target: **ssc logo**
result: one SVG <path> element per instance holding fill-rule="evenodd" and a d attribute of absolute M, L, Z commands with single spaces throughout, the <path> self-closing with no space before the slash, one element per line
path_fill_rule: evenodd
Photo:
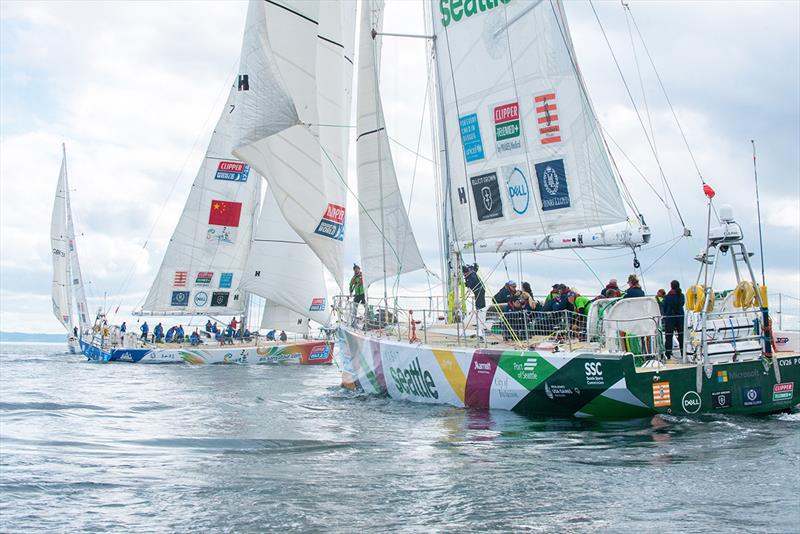
<path fill-rule="evenodd" d="M 701 408 L 702 402 L 701 398 L 697 392 L 693 391 L 689 391 L 683 396 L 682 400 L 682 404 L 683 410 L 687 413 L 694 414 L 698 412 Z"/>
<path fill-rule="evenodd" d="M 195 294 L 194 299 L 194 304 L 199 307 L 205 306 L 208 302 L 208 294 L 205 292 L 199 292 Z"/>
<path fill-rule="evenodd" d="M 549 195 L 556 195 L 559 190 L 559 179 L 558 174 L 551 166 L 547 166 L 544 172 L 543 176 L 543 180 L 546 191 Z"/>

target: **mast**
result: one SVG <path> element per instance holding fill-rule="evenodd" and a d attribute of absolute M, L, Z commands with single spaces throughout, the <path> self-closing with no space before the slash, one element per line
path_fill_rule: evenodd
<path fill-rule="evenodd" d="M 456 285 L 451 277 L 453 271 L 451 254 L 454 250 L 450 239 L 451 234 L 449 222 L 450 218 L 451 202 L 450 193 L 451 175 L 448 156 L 447 126 L 441 77 L 437 56 L 439 52 L 437 38 L 433 30 L 436 26 L 435 15 L 432 2 L 430 3 L 431 27 L 433 37 L 431 41 L 431 60 L 434 64 L 434 83 L 436 87 L 437 100 L 436 104 L 439 125 L 437 129 L 439 136 L 439 166 L 443 174 L 442 187 L 442 221 L 440 221 L 442 233 L 441 253 L 444 259 L 443 264 L 444 274 L 443 294 L 444 302 L 448 303 L 448 296 L 452 293 L 457 295 Z"/>

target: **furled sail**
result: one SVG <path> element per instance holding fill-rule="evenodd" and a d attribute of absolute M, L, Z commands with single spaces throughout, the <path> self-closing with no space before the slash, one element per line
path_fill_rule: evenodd
<path fill-rule="evenodd" d="M 236 116 L 239 112 L 234 103 L 236 88 L 234 84 L 216 127 L 180 218 L 167 248 L 164 258 L 143 306 L 144 312 L 228 315 L 242 313 L 244 300 L 238 288 L 249 252 L 255 216 L 259 204 L 261 179 L 248 165 L 234 158 L 232 154 Z"/>
<path fill-rule="evenodd" d="M 322 265 L 320 261 L 307 245 L 285 221 L 279 209 L 271 190 L 266 190 L 260 217 L 254 233 L 250 253 L 239 289 L 267 298 L 274 306 L 281 306 L 291 311 L 292 316 L 299 316 L 311 319 L 326 326 L 330 317 L 327 292 Z M 266 324 L 265 327 L 277 328 L 280 326 Z"/>
<path fill-rule="evenodd" d="M 481 2 L 458 2 L 443 0 L 432 4 L 438 78 L 443 109 L 452 218 L 453 238 L 463 245 L 486 240 L 522 236 L 537 236 L 620 223 L 628 219 L 598 124 L 580 79 L 570 36 L 560 0 Z"/>
<path fill-rule="evenodd" d="M 387 133 L 379 88 L 380 56 L 380 41 L 372 37 L 372 30 L 382 32 L 384 1 L 380 0 L 369 0 L 362 4 L 360 22 L 357 109 L 357 158 L 360 244 L 364 282 L 367 286 L 377 280 L 422 268 L 424 264 L 413 233 L 398 185 Z"/>
<path fill-rule="evenodd" d="M 346 203 L 346 175 L 350 112 L 355 12 L 356 2 L 323 2 L 292 0 L 250 0 L 241 56 L 236 105 L 242 111 L 234 153 L 266 177 L 286 221 L 311 248 L 340 284 L 343 276 L 343 243 Z"/>
<path fill-rule="evenodd" d="M 67 219 L 66 211 L 67 207 L 66 200 L 68 192 L 68 187 L 65 148 L 62 161 L 51 220 L 51 242 L 53 262 L 52 301 L 54 315 L 68 331 L 72 332 L 72 294 L 70 284 L 70 266 L 69 249 L 70 241 L 68 236 Z"/>

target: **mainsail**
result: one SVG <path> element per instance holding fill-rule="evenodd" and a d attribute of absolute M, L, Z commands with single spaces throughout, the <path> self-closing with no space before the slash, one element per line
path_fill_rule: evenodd
<path fill-rule="evenodd" d="M 243 312 L 243 300 L 238 289 L 250 248 L 255 214 L 259 204 L 261 179 L 248 165 L 235 159 L 231 154 L 234 138 L 235 118 L 239 111 L 234 105 L 235 85 L 231 90 L 180 218 L 170 241 L 160 268 L 144 303 L 143 311 L 153 313 L 168 313 L 234 315 Z"/>
<path fill-rule="evenodd" d="M 300 334 L 307 334 L 309 331 L 309 320 L 306 313 L 299 313 L 267 299 L 265 305 L 261 323 L 261 328 L 266 329 L 282 330 Z"/>
<path fill-rule="evenodd" d="M 425 267 L 407 215 L 397 180 L 388 138 L 379 88 L 380 56 L 380 41 L 373 39 L 372 32 L 382 32 L 384 1 L 380 0 L 370 0 L 362 4 L 360 23 L 357 107 L 357 157 L 360 241 L 361 257 L 365 286 L 384 277 L 391 277 Z"/>
<path fill-rule="evenodd" d="M 327 324 L 330 317 L 326 287 L 322 265 L 319 260 L 305 243 L 285 221 L 279 209 L 271 190 L 266 190 L 260 217 L 254 233 L 250 253 L 239 289 L 259 295 L 268 299 L 267 307 L 273 309 L 272 315 L 265 312 L 265 317 L 277 320 L 279 324 L 264 324 L 265 327 L 280 328 L 280 324 L 285 324 L 284 315 L 291 315 L 297 332 L 295 316 L 310 318 L 323 325 Z M 274 308 L 279 306 L 288 311 L 276 314 Z"/>
<path fill-rule="evenodd" d="M 341 285 L 343 275 L 343 243 L 346 203 L 346 176 L 350 110 L 355 12 L 356 2 L 319 2 L 295 0 L 250 0 L 244 34 L 236 96 L 236 107 L 241 111 L 234 153 L 267 178 L 278 205 L 288 223 L 311 248 Z"/>
<path fill-rule="evenodd" d="M 70 285 L 70 242 L 67 221 L 67 204 L 68 186 L 65 147 L 62 161 L 51 220 L 51 242 L 53 262 L 52 301 L 54 315 L 68 331 L 72 332 L 72 293 Z"/>
<path fill-rule="evenodd" d="M 448 179 L 447 189 L 451 204 L 451 238 L 465 247 L 483 240 L 533 236 L 600 227 L 628 220 L 598 124 L 580 77 L 570 36 L 560 0 L 506 1 L 493 3 L 467 2 L 462 6 L 444 0 L 433 4 L 433 31 L 435 35 L 437 69 L 446 138 Z"/>

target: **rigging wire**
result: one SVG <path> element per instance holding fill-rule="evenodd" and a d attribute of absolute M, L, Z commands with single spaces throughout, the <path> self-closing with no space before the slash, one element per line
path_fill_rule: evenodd
<path fill-rule="evenodd" d="M 640 112 L 620 65 L 614 52 L 604 27 L 595 8 L 593 1 L 589 0 L 589 4 L 593 12 L 616 67 L 643 131 L 644 135 L 656 161 L 662 179 L 667 186 L 669 194 L 682 225 L 685 229 L 686 225 L 671 189 L 668 184 L 659 158 L 652 141 L 648 133 Z"/>

